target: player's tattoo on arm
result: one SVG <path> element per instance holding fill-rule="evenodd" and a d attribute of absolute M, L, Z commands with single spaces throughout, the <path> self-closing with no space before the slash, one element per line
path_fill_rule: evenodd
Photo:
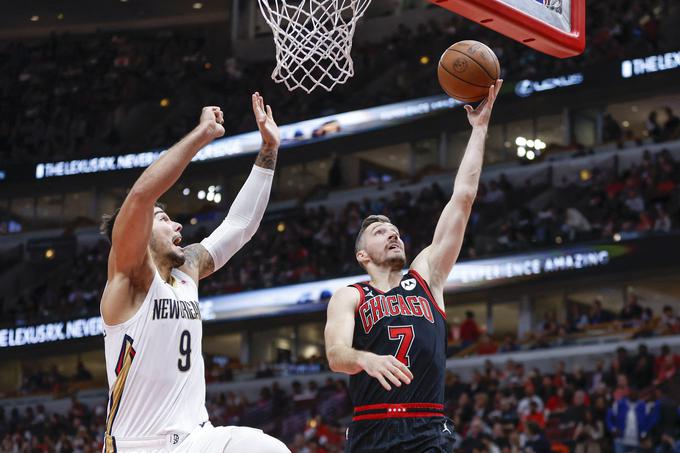
<path fill-rule="evenodd" d="M 199 279 L 211 274 L 214 270 L 214 265 L 213 258 L 203 245 L 198 243 L 196 244 L 191 244 L 184 249 L 186 259 L 185 264 L 192 268 L 197 270 Z"/>
<path fill-rule="evenodd" d="M 262 168 L 274 170 L 276 164 L 278 149 L 274 148 L 263 146 L 260 151 L 254 164 Z"/>

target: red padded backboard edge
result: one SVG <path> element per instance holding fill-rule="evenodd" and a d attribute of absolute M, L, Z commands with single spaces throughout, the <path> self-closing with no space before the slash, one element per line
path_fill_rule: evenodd
<path fill-rule="evenodd" d="M 571 19 L 571 32 L 566 32 L 543 22 L 514 8 L 500 0 L 428 0 L 432 3 L 447 9 L 544 53 L 562 58 L 574 56 L 582 53 L 585 48 L 585 0 L 572 0 Z"/>

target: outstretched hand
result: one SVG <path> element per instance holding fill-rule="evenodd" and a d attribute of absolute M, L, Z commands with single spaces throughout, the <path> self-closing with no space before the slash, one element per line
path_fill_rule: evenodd
<path fill-rule="evenodd" d="M 265 105 L 263 98 L 257 91 L 252 96 L 252 106 L 257 125 L 262 138 L 263 146 L 264 147 L 278 148 L 280 143 L 280 135 L 278 127 L 273 118 L 271 107 L 269 105 Z"/>
<path fill-rule="evenodd" d="M 484 127 L 488 126 L 494 103 L 501 88 L 503 83 L 503 79 L 498 79 L 495 84 L 491 85 L 489 88 L 489 95 L 475 108 L 469 105 L 465 105 L 464 107 L 467 112 L 468 119 L 472 127 Z"/>

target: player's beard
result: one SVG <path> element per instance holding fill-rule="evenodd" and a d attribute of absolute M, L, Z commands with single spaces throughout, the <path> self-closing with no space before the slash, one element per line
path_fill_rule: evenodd
<path fill-rule="evenodd" d="M 385 262 L 387 266 L 394 270 L 400 270 L 404 268 L 405 264 L 406 261 L 404 256 L 402 255 L 398 255 L 400 256 L 396 256 L 388 258 Z"/>
<path fill-rule="evenodd" d="M 184 254 L 177 251 L 175 245 L 171 243 L 165 247 L 165 250 L 160 250 L 159 243 L 152 235 L 150 242 L 150 247 L 156 256 L 161 257 L 165 261 L 169 263 L 173 268 L 177 268 L 182 266 L 185 262 L 186 258 Z"/>
<path fill-rule="evenodd" d="M 406 260 L 403 252 L 399 253 L 390 253 L 388 250 L 388 256 L 381 260 L 373 260 L 374 263 L 379 263 L 380 266 L 388 267 L 392 270 L 400 270 L 404 268 Z"/>
<path fill-rule="evenodd" d="M 168 253 L 168 258 L 172 264 L 172 267 L 175 268 L 181 267 L 185 262 L 186 258 L 184 254 L 177 253 L 174 249 Z"/>

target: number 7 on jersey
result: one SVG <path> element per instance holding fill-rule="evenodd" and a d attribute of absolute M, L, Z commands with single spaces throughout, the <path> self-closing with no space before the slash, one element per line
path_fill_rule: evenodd
<path fill-rule="evenodd" d="M 399 345 L 396 352 L 395 357 L 406 366 L 410 368 L 410 361 L 409 352 L 415 336 L 413 325 L 407 325 L 403 326 L 388 326 L 389 340 L 399 341 Z"/>

